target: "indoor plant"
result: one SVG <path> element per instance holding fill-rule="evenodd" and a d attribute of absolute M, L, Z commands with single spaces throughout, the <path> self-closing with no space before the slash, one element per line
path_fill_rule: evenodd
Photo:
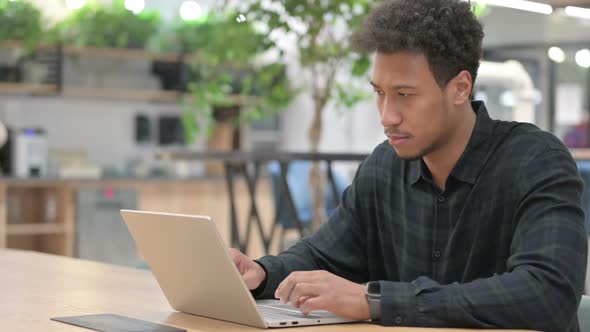
<path fill-rule="evenodd" d="M 53 31 L 66 45 L 101 47 L 136 48 L 144 48 L 150 39 L 158 33 L 160 22 L 159 12 L 145 10 L 137 15 L 125 8 L 123 0 L 116 0 L 110 5 L 103 5 L 96 2 L 90 2 L 80 9 L 74 11 L 63 21 L 57 24 Z"/>
<path fill-rule="evenodd" d="M 35 47 L 43 35 L 43 29 L 41 21 L 42 16 L 40 10 L 35 7 L 27 1 L 18 1 L 0 0 L 0 41 L 21 41 L 27 48 L 31 49 Z"/>
<path fill-rule="evenodd" d="M 349 80 L 338 80 L 338 75 L 350 71 L 355 77 L 363 77 L 371 65 L 368 56 L 358 55 L 351 50 L 349 43 L 350 35 L 361 23 L 373 2 L 372 0 L 293 1 L 269 4 L 252 0 L 250 1 L 240 1 L 239 10 L 247 15 L 247 19 L 263 25 L 280 38 L 294 37 L 299 68 L 309 83 L 307 87 L 313 100 L 314 109 L 312 122 L 308 130 L 308 134 L 311 152 L 318 152 L 322 133 L 322 114 L 331 101 L 349 108 L 367 96 L 361 89 L 349 88 Z M 310 179 L 314 199 L 313 228 L 317 228 L 320 222 L 325 219 L 324 196 L 326 180 L 319 170 L 319 166 L 316 162 L 311 170 Z"/>
<path fill-rule="evenodd" d="M 237 128 L 246 121 L 260 118 L 264 115 L 280 111 L 288 105 L 294 93 L 290 87 L 285 72 L 285 66 L 279 62 L 265 62 L 261 58 L 268 50 L 272 49 L 274 45 L 265 34 L 258 32 L 250 22 L 240 20 L 240 14 L 233 12 L 223 12 L 219 14 L 209 14 L 200 20 L 177 23 L 162 40 L 160 51 L 175 51 L 185 55 L 185 61 L 191 65 L 185 89 L 189 92 L 189 96 L 183 100 L 183 119 L 187 142 L 192 142 L 196 134 L 206 127 L 211 134 L 220 122 L 230 122 Z"/>
<path fill-rule="evenodd" d="M 15 47 L 2 47 L 0 51 L 0 81 L 21 82 L 23 75 L 22 62 L 27 54 L 31 54 L 43 36 L 43 30 L 41 22 L 41 11 L 26 1 L 18 1 L 0 0 L 0 43 L 15 42 L 22 44 Z"/>

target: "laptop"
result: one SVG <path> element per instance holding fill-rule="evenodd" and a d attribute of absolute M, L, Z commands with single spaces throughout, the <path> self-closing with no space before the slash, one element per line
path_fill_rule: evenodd
<path fill-rule="evenodd" d="M 342 318 L 326 311 L 314 311 L 306 316 L 289 304 L 284 305 L 277 300 L 255 300 L 241 277 L 226 248 L 211 217 L 128 210 L 121 210 L 121 214 L 135 241 L 141 254 L 147 261 L 159 285 L 173 309 L 182 312 L 256 327 L 263 328 L 274 328 L 354 322 L 353 320 Z"/>

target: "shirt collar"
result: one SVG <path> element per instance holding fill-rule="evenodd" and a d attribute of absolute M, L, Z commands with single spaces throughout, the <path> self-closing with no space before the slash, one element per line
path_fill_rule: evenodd
<path fill-rule="evenodd" d="M 494 127 L 494 122 L 489 116 L 486 107 L 482 101 L 475 101 L 471 103 L 473 109 L 476 114 L 476 123 L 470 139 L 465 150 L 457 162 L 450 175 L 458 180 L 474 184 L 486 161 L 489 152 L 489 148 L 488 144 L 484 144 L 492 135 Z M 426 179 L 426 171 L 422 159 L 410 161 L 409 176 L 410 184 L 415 184 L 421 177 Z"/>

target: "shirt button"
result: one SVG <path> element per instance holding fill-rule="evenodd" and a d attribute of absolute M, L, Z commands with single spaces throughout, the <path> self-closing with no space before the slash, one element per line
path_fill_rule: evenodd
<path fill-rule="evenodd" d="M 435 259 L 439 259 L 441 256 L 441 252 L 440 250 L 436 250 L 433 252 L 433 256 Z"/>
<path fill-rule="evenodd" d="M 397 316 L 395 319 L 395 323 L 397 324 L 401 324 L 402 322 L 402 318 L 401 316 Z"/>
<path fill-rule="evenodd" d="M 438 198 L 438 202 L 441 203 L 445 202 L 445 197 L 442 195 L 441 194 Z"/>

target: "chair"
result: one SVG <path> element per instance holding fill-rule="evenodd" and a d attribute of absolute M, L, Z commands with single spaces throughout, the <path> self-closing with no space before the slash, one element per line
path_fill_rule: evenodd
<path fill-rule="evenodd" d="M 309 234 L 313 213 L 313 209 L 312 194 L 309 185 L 309 179 L 312 163 L 311 161 L 295 161 L 290 163 L 287 176 L 287 182 L 297 211 L 297 215 L 302 223 L 304 235 Z M 278 225 L 273 225 L 273 236 L 275 226 L 281 226 L 280 243 L 280 250 L 283 250 L 285 246 L 284 240 L 286 231 L 292 229 L 296 229 L 296 222 L 289 207 L 287 200 L 284 196 L 281 198 L 282 193 L 280 164 L 277 161 L 269 163 L 268 168 L 271 178 L 274 202 L 278 217 L 277 218 Z M 326 214 L 330 215 L 336 207 L 336 200 L 333 196 L 332 191 L 327 185 L 325 198 L 326 210 Z M 342 193 L 349 183 L 341 174 L 333 171 L 336 187 L 339 195 L 342 195 Z"/>
<path fill-rule="evenodd" d="M 578 317 L 580 329 L 581 332 L 590 332 L 590 296 L 584 295 L 582 295 L 582 297 L 578 310 Z"/>
<path fill-rule="evenodd" d="M 583 208 L 586 214 L 586 228 L 590 235 L 590 161 L 583 160 L 585 161 L 577 161 L 576 163 L 581 177 L 584 183 L 584 189 L 582 199 Z"/>

